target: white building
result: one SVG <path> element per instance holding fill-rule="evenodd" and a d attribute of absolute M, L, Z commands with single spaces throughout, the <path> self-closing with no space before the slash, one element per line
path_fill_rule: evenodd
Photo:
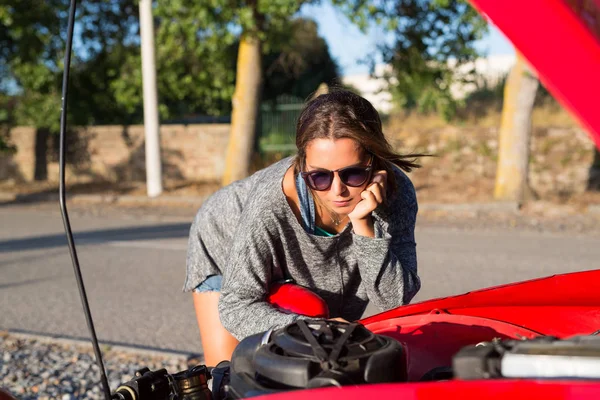
<path fill-rule="evenodd" d="M 494 86 L 500 82 L 508 73 L 515 62 L 515 54 L 509 54 L 507 55 L 495 55 L 484 58 L 479 58 L 473 63 L 469 63 L 464 65 L 459 68 L 459 71 L 465 73 L 474 68 L 476 73 L 480 76 L 481 81 L 479 83 L 480 86 L 486 83 L 490 86 Z M 464 85 L 458 84 L 451 85 L 451 92 L 454 98 L 460 99 L 477 89 L 477 85 L 473 84 L 468 84 Z M 450 60 L 449 65 L 453 64 Z"/>
<path fill-rule="evenodd" d="M 392 96 L 386 89 L 387 85 L 384 79 L 371 77 L 367 72 L 362 74 L 356 74 L 342 77 L 342 82 L 357 89 L 363 97 L 370 101 L 379 112 L 388 113 L 392 108 Z M 385 70 L 389 66 L 385 65 L 378 65 L 375 72 L 376 76 L 382 76 Z"/>
<path fill-rule="evenodd" d="M 391 95 L 386 89 L 386 83 L 384 79 L 371 77 L 368 73 L 345 76 L 342 79 L 343 83 L 350 85 L 358 89 L 365 98 L 371 102 L 378 111 L 385 113 L 389 112 L 392 108 L 392 102 Z M 515 61 L 515 54 L 508 54 L 506 55 L 495 55 L 478 59 L 473 63 L 466 64 L 460 67 L 459 71 L 466 72 L 474 67 L 476 72 L 491 86 L 497 84 L 509 71 Z M 476 89 L 476 85 L 472 84 L 462 85 L 457 83 L 451 86 L 451 93 L 456 98 L 463 98 Z M 375 72 L 376 76 L 382 76 L 387 66 L 385 65 L 378 65 Z M 448 64 L 452 64 L 451 60 Z"/>

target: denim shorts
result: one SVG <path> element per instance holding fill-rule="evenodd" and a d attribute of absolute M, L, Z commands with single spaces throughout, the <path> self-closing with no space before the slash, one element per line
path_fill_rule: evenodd
<path fill-rule="evenodd" d="M 222 275 L 211 275 L 198 285 L 193 291 L 198 293 L 209 292 L 220 292 L 222 284 Z"/>

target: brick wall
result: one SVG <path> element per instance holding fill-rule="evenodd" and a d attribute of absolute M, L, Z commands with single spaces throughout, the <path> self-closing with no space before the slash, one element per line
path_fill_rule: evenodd
<path fill-rule="evenodd" d="M 68 145 L 69 153 L 67 157 L 69 165 L 66 172 L 67 179 L 80 181 L 103 180 L 145 180 L 144 135 L 143 126 L 97 126 L 78 129 L 74 134 L 69 134 Z M 195 124 L 193 125 L 165 125 L 161 127 L 161 146 L 164 176 L 168 179 L 183 179 L 197 181 L 217 181 L 223 174 L 226 150 L 230 128 L 229 124 Z M 24 127 L 16 127 L 11 130 L 8 141 L 18 149 L 15 154 L 0 154 L 0 180 L 12 179 L 24 182 L 34 180 L 35 143 L 36 132 L 34 128 Z M 58 180 L 58 162 L 56 138 L 51 138 L 49 142 L 48 161 L 48 181 Z"/>

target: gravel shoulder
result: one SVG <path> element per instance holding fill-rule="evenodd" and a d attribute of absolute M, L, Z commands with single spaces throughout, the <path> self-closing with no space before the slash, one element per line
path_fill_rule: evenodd
<path fill-rule="evenodd" d="M 50 337 L 42 337 L 18 333 L 0 332 L 0 386 L 18 399 L 27 400 L 42 400 L 59 399 L 63 400 L 80 399 L 104 399 L 101 387 L 99 369 L 90 343 Z M 131 380 L 137 370 L 146 366 L 151 370 L 166 368 L 169 373 L 175 373 L 201 363 L 202 360 L 191 355 L 123 348 L 100 344 L 106 372 L 112 392 L 122 383 Z"/>

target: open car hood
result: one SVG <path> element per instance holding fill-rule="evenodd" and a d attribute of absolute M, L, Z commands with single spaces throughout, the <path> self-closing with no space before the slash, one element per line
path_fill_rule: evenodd
<path fill-rule="evenodd" d="M 539 74 L 539 78 L 558 100 L 580 120 L 600 150 L 600 114 L 598 110 L 597 96 L 600 91 L 600 0 L 469 0 L 471 4 L 494 23 L 514 45 Z"/>

